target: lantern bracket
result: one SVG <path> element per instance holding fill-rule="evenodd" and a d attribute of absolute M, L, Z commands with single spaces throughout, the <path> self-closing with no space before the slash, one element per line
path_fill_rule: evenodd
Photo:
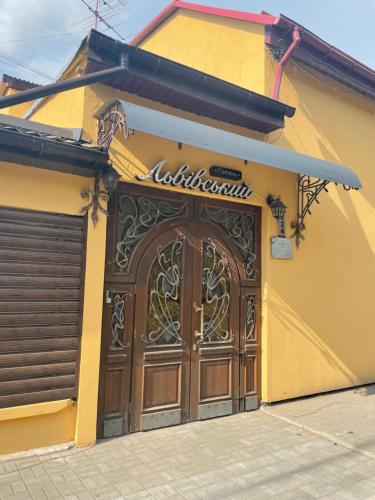
<path fill-rule="evenodd" d="M 109 200 L 109 195 L 108 191 L 101 190 L 102 172 L 99 172 L 95 177 L 93 190 L 88 189 L 86 188 L 81 191 L 81 197 L 87 200 L 88 204 L 81 208 L 80 214 L 86 216 L 89 212 L 91 208 L 92 211 L 91 216 L 94 227 L 96 225 L 99 219 L 98 212 L 102 212 L 105 216 L 109 216 L 107 210 L 102 206 L 101 201 L 107 203 Z"/>

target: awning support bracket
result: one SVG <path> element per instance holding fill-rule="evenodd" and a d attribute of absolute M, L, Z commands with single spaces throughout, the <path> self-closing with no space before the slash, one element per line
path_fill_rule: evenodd
<path fill-rule="evenodd" d="M 294 229 L 293 238 L 295 236 L 297 248 L 300 244 L 300 241 L 304 239 L 304 235 L 302 234 L 305 229 L 304 221 L 306 216 L 311 213 L 310 208 L 315 201 L 319 205 L 318 195 L 323 191 L 328 192 L 327 185 L 331 182 L 323 179 L 318 179 L 305 175 L 298 175 L 298 216 L 297 221 L 293 221 L 291 224 L 292 229 Z M 345 191 L 356 190 L 360 188 L 342 184 Z"/>
<path fill-rule="evenodd" d="M 101 114 L 98 118 L 98 129 L 97 146 L 102 148 L 106 151 L 108 151 L 114 136 L 116 132 L 119 128 L 123 130 L 125 139 L 128 139 L 129 135 L 131 135 L 135 132 L 127 127 L 126 119 L 123 107 L 119 101 L 116 101 Z"/>
<path fill-rule="evenodd" d="M 311 207 L 314 202 L 319 203 L 318 196 L 323 191 L 328 192 L 327 186 L 330 181 L 322 179 L 317 179 L 304 175 L 298 175 L 298 216 L 297 221 L 292 221 L 291 226 L 294 231 L 293 235 L 296 239 L 296 244 L 299 248 L 300 241 L 304 239 L 303 231 L 305 230 L 305 226 L 304 221 L 306 216 L 311 213 Z"/>

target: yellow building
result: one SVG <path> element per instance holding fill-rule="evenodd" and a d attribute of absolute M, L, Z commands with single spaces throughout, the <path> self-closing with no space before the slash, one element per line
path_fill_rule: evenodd
<path fill-rule="evenodd" d="M 33 96 L 34 102 L 26 114 L 28 127 L 60 127 L 59 137 L 69 129 L 82 148 L 108 157 L 120 180 L 107 205 L 106 188 L 114 189 L 115 177 L 104 162 L 95 172 L 95 182 L 76 171 L 48 172 L 35 154 L 32 167 L 24 165 L 21 154 L 6 156 L 0 172 L 5 186 L 0 204 L 4 222 L 17 229 L 13 208 L 78 217 L 83 205 L 82 190 L 89 196 L 86 248 L 81 302 L 77 299 L 70 313 L 59 294 L 67 287 L 56 285 L 56 297 L 49 306 L 62 317 L 50 317 L 31 297 L 18 344 L 11 344 L 7 336 L 21 326 L 11 323 L 5 291 L 0 300 L 5 335 L 0 356 L 0 434 L 14 437 L 0 442 L 1 453 L 74 441 L 78 446 L 93 443 L 95 439 L 250 410 L 267 403 L 373 382 L 375 345 L 372 328 L 375 319 L 369 298 L 374 295 L 373 248 L 375 244 L 371 160 L 373 156 L 374 72 L 285 17 L 236 12 L 174 1 L 127 46 L 92 30 L 60 79 L 68 84 L 70 79 L 118 67 L 119 75 L 102 83 L 73 84 L 68 91 Z M 18 386 L 6 364 L 21 353 L 30 352 L 26 339 L 40 339 L 39 322 L 50 321 L 44 332 L 57 362 L 43 361 L 38 367 L 48 390 L 47 372 L 61 388 L 75 375 L 75 392 L 55 393 L 41 403 L 20 398 L 18 387 L 32 395 L 41 389 L 37 370 L 29 378 L 27 355 L 19 375 L 23 381 Z M 82 324 L 76 324 L 76 372 L 62 373 L 58 345 L 71 345 L 72 322 L 83 308 Z M 64 276 L 75 290 L 77 261 L 67 260 Z M 9 239 L 0 248 L 7 269 Z M 75 233 L 63 225 L 70 245 Z M 14 263 L 22 282 L 21 264 Z M 27 257 L 21 249 L 18 259 Z"/>
<path fill-rule="evenodd" d="M 12 76 L 4 74 L 0 83 L 0 96 L 6 96 L 13 95 L 21 91 L 37 87 L 37 84 L 22 79 L 16 78 Z M 25 103 L 7 108 L 2 108 L 2 113 L 7 115 L 22 118 L 24 114 L 30 107 L 30 102 L 25 102 Z"/>

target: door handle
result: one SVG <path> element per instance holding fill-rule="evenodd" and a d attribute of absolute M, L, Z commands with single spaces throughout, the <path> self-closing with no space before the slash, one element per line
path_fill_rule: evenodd
<path fill-rule="evenodd" d="M 203 305 L 199 306 L 194 302 L 193 307 L 196 313 L 197 312 L 202 312 L 203 310 Z"/>
<path fill-rule="evenodd" d="M 105 295 L 105 303 L 108 304 L 112 304 L 111 290 L 106 290 Z"/>
<path fill-rule="evenodd" d="M 193 307 L 195 311 L 200 313 L 200 330 L 195 330 L 194 334 L 197 339 L 197 343 L 199 344 L 199 343 L 203 342 L 204 328 L 204 308 L 203 304 L 199 307 L 194 301 Z"/>

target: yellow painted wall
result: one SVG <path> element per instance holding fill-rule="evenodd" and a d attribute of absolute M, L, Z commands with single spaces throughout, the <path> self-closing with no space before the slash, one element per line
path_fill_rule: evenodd
<path fill-rule="evenodd" d="M 29 119 L 38 122 L 59 127 L 74 128 L 82 128 L 83 124 L 83 115 L 85 88 L 81 87 L 75 89 L 60 93 L 45 99 L 41 103 L 32 114 Z"/>
<path fill-rule="evenodd" d="M 75 434 L 75 441 L 78 446 L 85 446 L 96 442 L 96 428 L 100 359 L 104 279 L 106 230 L 106 217 L 99 212 L 99 220 L 95 227 L 90 219 L 88 226 L 88 234 L 89 250 L 86 254 L 86 270 L 82 335 L 78 401 L 77 422 Z M 101 204 L 105 209 L 107 204 L 101 200 Z"/>
<path fill-rule="evenodd" d="M 103 293 L 106 222 L 104 217 L 100 216 L 99 222 L 94 229 L 90 218 L 88 224 L 85 285 L 79 385 L 78 404 L 63 404 L 56 402 L 35 404 L 12 408 L 0 409 L 0 454 L 9 453 L 74 441 L 80 446 L 96 442 L 96 408 L 100 350 L 102 302 Z M 93 188 L 93 179 L 12 164 L 0 162 L 0 185 L 7 187 L 0 192 L 0 206 L 78 215 L 82 207 L 87 202 L 80 197 L 82 189 Z"/>
<path fill-rule="evenodd" d="M 9 116 L 13 116 L 18 118 L 22 118 L 27 110 L 30 106 L 30 102 L 26 103 L 24 103 L 1 109 L 1 113 Z M 17 91 L 13 89 L 8 89 L 5 95 L 12 95 L 17 93 L 19 91 Z"/>
<path fill-rule="evenodd" d="M 178 10 L 140 44 L 141 48 L 186 65 L 253 91 L 263 93 L 264 85 L 265 62 L 264 55 L 264 26 L 243 21 L 230 19 L 184 10 Z"/>
<path fill-rule="evenodd" d="M 82 128 L 83 124 L 83 118 L 85 91 L 85 87 L 81 87 L 46 97 L 29 104 L 27 111 L 29 120 L 59 127 L 72 128 Z M 86 63 L 86 53 L 83 51 L 75 55 L 59 79 L 61 81 L 78 77 L 81 75 Z"/>
<path fill-rule="evenodd" d="M 11 408 L 0 409 L 0 455 L 24 451 L 36 448 L 40 448 L 58 444 L 68 443 L 74 441 L 74 434 L 76 418 L 76 407 L 73 401 L 65 400 L 46 403 L 34 404 Z"/>
<path fill-rule="evenodd" d="M 328 193 L 320 195 L 321 204 L 313 206 L 312 213 L 306 220 L 306 240 L 302 242 L 288 274 L 273 270 L 270 290 L 270 349 L 268 360 L 271 375 L 268 386 L 269 400 L 277 400 L 371 382 L 375 381 L 375 338 L 373 332 L 375 314 L 371 298 L 375 296 L 375 269 L 374 264 L 375 238 L 375 197 L 374 193 L 375 181 L 373 162 L 375 155 L 374 127 L 375 103 L 293 61 L 287 67 L 282 81 L 280 99 L 297 108 L 295 118 L 286 121 L 286 128 L 275 144 L 349 166 L 358 174 L 364 186 L 363 190 L 346 193 L 341 186 L 331 186 Z M 272 82 L 275 63 L 267 56 L 268 81 Z M 279 134 L 275 132 L 273 136 L 276 140 Z"/>
<path fill-rule="evenodd" d="M 374 102 L 356 94 L 351 90 L 301 65 L 290 62 L 282 79 L 280 100 L 297 108 L 296 115 L 291 119 L 286 119 L 286 130 L 273 132 L 265 140 L 293 150 L 349 166 L 357 172 L 365 187 L 359 192 L 345 192 L 342 187 L 330 186 L 330 193 L 320 195 L 321 204 L 313 206 L 313 215 L 307 218 L 306 240 L 296 252 L 293 262 L 287 263 L 269 259 L 263 261 L 263 299 L 267 301 L 263 309 L 263 400 L 274 401 L 371 382 L 375 381 L 375 338 L 373 331 L 375 312 L 370 300 L 375 294 L 375 269 L 372 264 L 375 246 L 374 211 L 374 171 L 375 143 L 373 133 L 375 110 Z M 248 86 L 270 97 L 276 65 L 262 36 L 255 38 L 252 29 L 259 29 L 257 25 L 247 24 L 248 33 L 241 32 L 241 39 L 233 21 L 195 13 L 180 12 L 163 24 L 141 44 L 142 48 L 227 79 L 238 85 L 245 86 L 243 74 L 236 68 L 247 63 L 246 50 L 259 42 L 259 49 L 253 50 L 248 67 L 256 74 L 251 78 L 264 78 L 263 87 Z M 285 197 L 287 185 L 283 183 L 275 187 L 288 206 L 288 218 L 295 218 L 295 196 L 291 207 Z M 219 25 L 223 27 L 224 36 L 215 38 Z M 231 53 L 230 57 L 220 58 L 228 46 Z M 267 235 L 263 235 L 263 243 L 268 249 Z M 235 46 L 230 45 L 231 40 L 236 40 Z M 197 42 L 202 50 L 195 50 Z"/>

